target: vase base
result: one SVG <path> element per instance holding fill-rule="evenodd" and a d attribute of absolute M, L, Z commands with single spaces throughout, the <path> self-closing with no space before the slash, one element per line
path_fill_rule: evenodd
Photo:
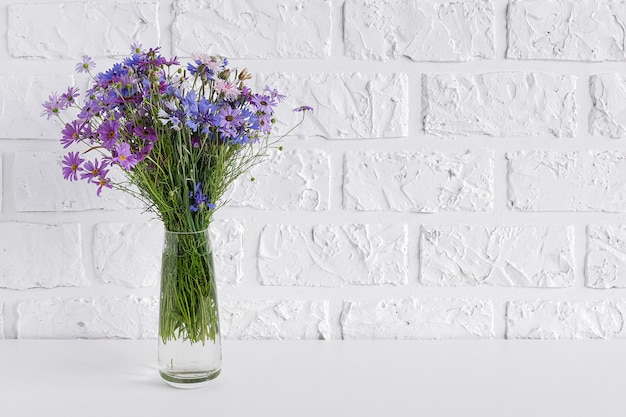
<path fill-rule="evenodd" d="M 181 389 L 192 389 L 204 387 L 212 380 L 216 378 L 220 373 L 221 369 L 204 372 L 187 372 L 169 373 L 161 370 L 160 374 L 167 384 L 173 387 Z"/>

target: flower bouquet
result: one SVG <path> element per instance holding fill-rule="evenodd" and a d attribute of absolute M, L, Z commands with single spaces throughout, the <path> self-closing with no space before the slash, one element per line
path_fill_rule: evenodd
<path fill-rule="evenodd" d="M 227 60 L 217 56 L 197 55 L 184 68 L 177 59 L 164 59 L 158 48 L 146 50 L 133 44 L 130 56 L 103 72 L 95 73 L 93 60 L 85 56 L 76 66 L 77 72 L 88 74 L 93 81 L 79 105 L 79 90 L 72 85 L 64 94 L 52 94 L 44 104 L 43 116 L 60 118 L 63 125 L 61 143 L 64 148 L 78 149 L 67 154 L 62 161 L 63 177 L 70 181 L 88 181 L 99 196 L 105 189 L 116 188 L 138 197 L 161 221 L 166 229 L 162 263 L 159 324 L 159 359 L 161 375 L 173 385 L 201 383 L 218 376 L 221 366 L 221 347 L 215 278 L 212 251 L 207 231 L 215 210 L 224 204 L 222 197 L 232 182 L 262 160 L 279 139 L 270 139 L 275 108 L 285 97 L 269 87 L 255 94 L 245 83 L 253 77 L 245 70 L 229 69 Z M 62 113 L 74 108 L 75 119 L 65 123 Z M 121 171 L 123 180 L 117 182 L 112 175 L 114 170 Z M 304 113 L 312 108 L 304 106 L 294 110 Z"/>

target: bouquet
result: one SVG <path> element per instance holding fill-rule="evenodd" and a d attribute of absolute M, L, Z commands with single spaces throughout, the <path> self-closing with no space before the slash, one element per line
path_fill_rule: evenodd
<path fill-rule="evenodd" d="M 194 342 L 215 341 L 218 330 L 217 307 L 210 244 L 207 237 L 197 238 L 195 233 L 207 230 L 214 211 L 225 203 L 220 199 L 233 181 L 263 159 L 279 139 L 270 139 L 276 106 L 286 97 L 267 85 L 262 92 L 253 92 L 245 83 L 252 78 L 247 70 L 229 69 L 227 60 L 218 56 L 198 55 L 184 67 L 177 58 L 167 59 L 161 56 L 159 48 L 144 50 L 140 45 L 132 45 L 130 56 L 103 72 L 96 73 L 94 60 L 86 56 L 76 66 L 77 72 L 89 74 L 93 83 L 81 98 L 76 87 L 72 86 L 62 94 L 52 94 L 44 104 L 43 116 L 59 118 L 63 125 L 61 143 L 64 148 L 72 148 L 62 159 L 62 172 L 65 179 L 71 181 L 88 181 L 98 195 L 110 188 L 118 188 L 137 197 L 163 222 L 166 232 L 178 233 L 176 249 L 188 256 L 167 257 L 168 243 L 166 239 L 163 260 L 159 334 L 163 342 L 182 338 Z M 74 109 L 75 118 L 67 123 L 62 115 L 69 109 Z M 116 182 L 111 174 L 113 169 L 121 170 L 124 180 Z M 311 107 L 303 106 L 293 110 L 305 113 Z"/>

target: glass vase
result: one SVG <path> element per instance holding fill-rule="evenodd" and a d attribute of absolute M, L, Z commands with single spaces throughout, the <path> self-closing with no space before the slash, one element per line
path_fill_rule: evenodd
<path fill-rule="evenodd" d="M 208 230 L 198 232 L 185 233 L 165 231 L 162 260 L 159 315 L 158 358 L 160 375 L 168 384 L 180 388 L 195 388 L 205 385 L 220 374 L 222 361 L 220 328 L 213 254 Z"/>

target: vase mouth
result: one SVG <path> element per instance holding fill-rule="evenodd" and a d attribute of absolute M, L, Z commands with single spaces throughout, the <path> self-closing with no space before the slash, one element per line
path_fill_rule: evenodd
<path fill-rule="evenodd" d="M 197 234 L 206 233 L 208 229 L 207 227 L 207 229 L 196 231 L 181 232 L 177 231 L 173 231 L 165 230 L 166 235 L 167 234 L 180 235 L 193 235 Z"/>

